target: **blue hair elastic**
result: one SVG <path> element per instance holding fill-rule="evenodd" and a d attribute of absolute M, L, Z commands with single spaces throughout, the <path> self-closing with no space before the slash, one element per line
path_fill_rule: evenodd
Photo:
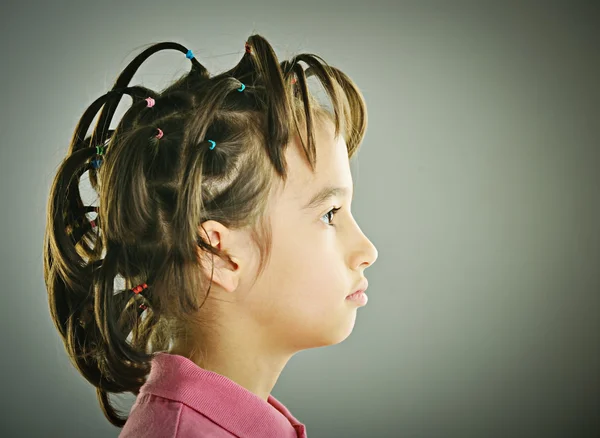
<path fill-rule="evenodd" d="M 207 140 L 212 143 L 212 147 L 211 145 L 210 148 L 211 150 L 215 148 L 216 144 L 217 143 L 212 140 Z"/>
<path fill-rule="evenodd" d="M 188 52 L 186 54 L 186 58 L 190 59 L 194 58 L 194 54 L 193 54 L 192 50 L 188 50 Z"/>
<path fill-rule="evenodd" d="M 94 169 L 98 169 L 100 166 L 102 162 L 102 160 L 100 159 L 95 159 L 91 161 L 92 166 Z"/>
<path fill-rule="evenodd" d="M 237 90 L 241 92 L 245 89 L 245 86 L 242 82 L 242 85 L 240 89 Z"/>

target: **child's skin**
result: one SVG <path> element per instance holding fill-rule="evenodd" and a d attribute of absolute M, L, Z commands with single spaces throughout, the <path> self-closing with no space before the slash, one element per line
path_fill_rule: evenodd
<path fill-rule="evenodd" d="M 348 337 L 354 327 L 358 305 L 344 298 L 355 291 L 365 277 L 364 270 L 376 261 L 378 250 L 362 232 L 350 212 L 353 190 L 353 185 L 346 144 L 342 137 L 335 140 L 333 122 L 327 121 L 315 123 L 317 158 L 316 174 L 312 173 L 296 137 L 285 152 L 288 165 L 288 180 L 285 187 L 280 181 L 270 195 L 270 212 L 273 245 L 270 259 L 262 275 L 256 280 L 258 253 L 245 230 L 231 230 L 216 221 L 205 221 L 203 226 L 212 244 L 228 251 L 235 265 L 227 264 L 215 256 L 213 281 L 208 299 L 200 312 L 217 312 L 216 321 L 205 335 L 198 335 L 202 346 L 188 346 L 184 348 L 199 348 L 204 352 L 191 357 L 200 367 L 224 375 L 266 401 L 288 360 L 298 351 L 340 343 Z M 330 198 L 314 208 L 304 209 L 304 205 L 322 188 L 329 185 L 348 188 L 348 193 Z M 210 257 L 204 256 L 205 275 L 210 279 L 212 266 Z M 343 207 L 335 215 L 327 214 L 333 207 Z"/>

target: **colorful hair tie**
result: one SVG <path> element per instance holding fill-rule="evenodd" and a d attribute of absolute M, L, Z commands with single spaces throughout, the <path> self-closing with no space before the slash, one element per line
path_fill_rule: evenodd
<path fill-rule="evenodd" d="M 138 294 L 143 290 L 148 288 L 148 285 L 145 283 L 143 283 L 131 289 L 132 292 L 136 294 Z"/>
<path fill-rule="evenodd" d="M 249 43 L 247 41 L 245 44 L 245 52 L 249 54 L 253 53 L 252 52 L 252 49 Z"/>
<path fill-rule="evenodd" d="M 148 285 L 145 283 L 143 283 L 131 289 L 132 292 L 137 295 L 138 294 L 143 290 L 148 288 Z M 147 309 L 149 307 L 143 303 L 138 306 L 138 307 L 141 311 L 140 313 Z"/>
<path fill-rule="evenodd" d="M 216 144 L 217 143 L 212 140 L 207 140 L 212 143 L 212 147 L 211 145 L 210 148 L 211 150 L 215 148 Z"/>
<path fill-rule="evenodd" d="M 155 100 L 153 98 L 149 97 L 145 99 L 147 102 L 147 107 L 153 107 L 155 104 Z"/>
<path fill-rule="evenodd" d="M 159 128 L 157 128 L 158 132 L 158 134 L 156 136 L 157 139 L 161 139 L 162 138 L 164 134 L 162 130 Z"/>
<path fill-rule="evenodd" d="M 102 146 L 96 146 L 96 149 L 97 155 L 103 155 L 104 151 L 104 147 Z"/>
<path fill-rule="evenodd" d="M 91 161 L 91 164 L 94 169 L 98 169 L 100 166 L 103 160 L 101 159 L 95 159 Z"/>
<path fill-rule="evenodd" d="M 193 54 L 192 50 L 188 50 L 188 52 L 186 54 L 186 58 L 190 59 L 190 60 L 194 58 L 194 54 Z"/>
<path fill-rule="evenodd" d="M 236 91 L 238 91 L 242 92 L 245 88 L 245 84 L 242 83 L 242 84 L 241 88 Z"/>

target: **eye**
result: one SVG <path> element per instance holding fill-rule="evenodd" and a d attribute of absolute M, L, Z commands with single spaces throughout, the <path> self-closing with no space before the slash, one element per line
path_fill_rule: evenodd
<path fill-rule="evenodd" d="M 335 226 L 331 224 L 332 219 L 333 221 L 333 216 L 342 208 L 340 207 L 338 208 L 333 208 L 324 215 L 321 217 L 327 217 L 330 215 L 331 215 L 331 219 L 329 225 L 331 226 Z"/>

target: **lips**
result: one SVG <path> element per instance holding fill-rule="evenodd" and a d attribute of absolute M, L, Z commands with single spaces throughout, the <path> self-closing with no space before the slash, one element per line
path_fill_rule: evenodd
<path fill-rule="evenodd" d="M 356 293 L 366 291 L 368 287 L 368 283 L 367 279 L 362 279 L 358 284 L 354 290 L 347 295 L 347 297 Z"/>

